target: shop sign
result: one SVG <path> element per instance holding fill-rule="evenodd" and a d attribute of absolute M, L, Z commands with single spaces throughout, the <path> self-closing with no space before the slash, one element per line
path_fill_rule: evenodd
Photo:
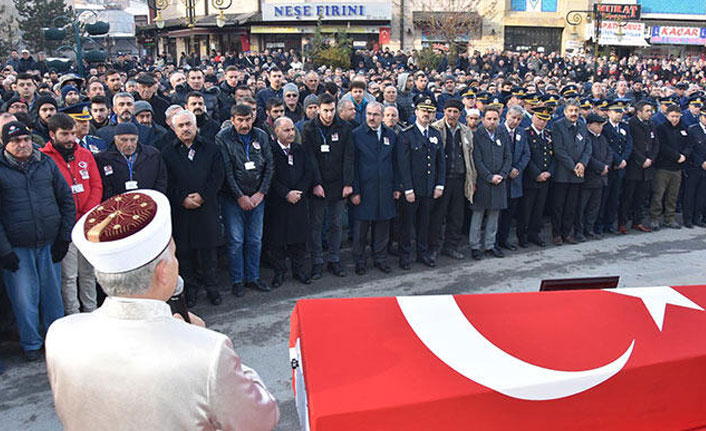
<path fill-rule="evenodd" d="M 619 20 L 624 21 L 635 20 L 639 20 L 641 15 L 641 5 L 637 4 L 618 4 L 596 3 L 594 5 L 594 12 L 596 15 L 600 14 L 603 20 Z"/>
<path fill-rule="evenodd" d="M 640 22 L 628 22 L 628 23 L 612 21 L 602 21 L 599 41 L 599 45 L 634 46 L 649 46 L 645 40 L 645 24 Z"/>
<path fill-rule="evenodd" d="M 661 44 L 702 45 L 706 45 L 706 28 L 673 26 L 653 26 L 650 39 L 650 43 Z"/>
<path fill-rule="evenodd" d="M 391 2 L 323 2 L 285 1 L 283 2 L 263 2 L 262 7 L 263 21 L 316 21 L 320 17 L 325 21 L 337 20 L 341 21 L 372 20 L 391 20 Z"/>

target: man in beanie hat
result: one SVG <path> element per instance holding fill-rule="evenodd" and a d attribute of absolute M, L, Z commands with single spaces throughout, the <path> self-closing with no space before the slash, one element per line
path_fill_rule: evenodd
<path fill-rule="evenodd" d="M 136 124 L 130 123 L 120 123 L 115 126 L 114 141 L 106 150 L 96 155 L 96 160 L 103 182 L 103 195 L 104 199 L 111 197 L 124 192 L 139 189 L 151 189 L 166 192 L 167 181 L 165 165 L 158 149 L 152 146 L 143 145 L 138 142 L 138 130 Z"/>
<path fill-rule="evenodd" d="M 295 123 L 296 128 L 301 132 L 305 122 L 313 119 L 317 117 L 319 112 L 318 107 L 318 101 L 319 99 L 317 95 L 311 94 L 304 99 L 303 108 L 304 114 L 302 118 L 299 122 Z"/>
<path fill-rule="evenodd" d="M 33 134 L 37 135 L 42 138 L 43 142 L 47 142 L 50 138 L 49 137 L 48 128 L 47 124 L 50 117 L 56 114 L 58 106 L 56 101 L 51 95 L 45 95 L 39 97 L 35 100 L 33 114 L 35 121 L 33 129 Z"/>
<path fill-rule="evenodd" d="M 61 269 L 59 263 L 66 254 L 75 217 L 74 201 L 69 187 L 54 161 L 33 148 L 30 132 L 23 123 L 12 121 L 2 127 L 4 150 L 0 156 L 0 187 L 4 191 L 0 196 L 0 261 L 4 283 L 15 315 L 25 358 L 30 361 L 38 360 L 43 342 L 41 327 L 48 329 L 55 320 L 63 316 L 63 305 L 60 291 Z"/>
<path fill-rule="evenodd" d="M 283 94 L 285 105 L 285 111 L 284 115 L 289 118 L 295 123 L 300 121 L 303 117 L 303 109 L 299 103 L 300 97 L 300 93 L 298 87 L 293 83 L 288 83 L 283 88 Z"/>
<path fill-rule="evenodd" d="M 68 85 L 61 88 L 61 96 L 64 106 L 68 106 L 73 105 L 79 103 L 81 98 L 79 90 L 74 86 Z"/>
<path fill-rule="evenodd" d="M 170 202 L 163 194 L 152 190 L 138 190 L 114 196 L 80 218 L 72 234 L 72 240 L 96 270 L 96 276 L 109 298 L 96 312 L 70 316 L 57 322 L 47 335 L 47 368 L 57 413 L 65 429 L 138 430 L 234 429 L 251 430 L 270 430 L 277 424 L 279 412 L 276 402 L 256 372 L 242 364 L 228 336 L 205 329 L 204 321 L 189 312 L 190 325 L 173 315 L 166 301 L 174 295 L 178 280 L 178 263 L 171 234 Z"/>

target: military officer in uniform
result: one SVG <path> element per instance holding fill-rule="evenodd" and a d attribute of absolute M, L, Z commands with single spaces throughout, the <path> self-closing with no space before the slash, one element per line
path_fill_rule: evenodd
<path fill-rule="evenodd" d="M 682 111 L 682 121 L 686 127 L 696 124 L 700 122 L 699 118 L 700 116 L 701 110 L 703 107 L 703 98 L 700 94 L 696 94 L 689 98 L 688 107 Z"/>
<path fill-rule="evenodd" d="M 617 230 L 615 227 L 620 201 L 622 185 L 626 170 L 627 162 L 632 152 L 633 143 L 628 124 L 622 121 L 624 112 L 627 106 L 624 99 L 616 99 L 608 105 L 609 121 L 603 125 L 603 133 L 613 154 L 612 164 L 608 177 L 608 185 L 604 191 L 598 223 L 598 232 L 608 232 L 616 234 L 627 234 L 627 227 L 622 225 Z"/>
<path fill-rule="evenodd" d="M 411 242 L 412 229 L 416 226 L 416 241 L 417 261 L 431 267 L 435 266 L 435 262 L 430 255 L 428 245 L 429 224 L 433 200 L 442 196 L 445 182 L 445 157 L 440 132 L 429 126 L 437 109 L 432 98 L 422 96 L 417 99 L 415 105 L 416 122 L 403 130 L 399 137 L 399 147 L 397 157 L 398 169 L 405 201 L 401 218 L 401 228 L 399 246 L 399 266 L 404 270 L 410 269 Z"/>
<path fill-rule="evenodd" d="M 527 248 L 530 242 L 543 247 L 547 245 L 542 238 L 541 232 L 543 223 L 543 215 L 549 189 L 549 179 L 551 175 L 553 159 L 553 150 L 551 136 L 551 131 L 545 128 L 551 117 L 552 108 L 548 107 L 538 107 L 533 110 L 532 125 L 525 130 L 529 146 L 530 156 L 523 178 L 523 197 L 521 205 L 521 214 L 517 227 L 520 247 Z"/>
<path fill-rule="evenodd" d="M 76 126 L 76 135 L 78 143 L 81 147 L 89 150 L 94 154 L 98 153 L 106 149 L 108 145 L 104 140 L 96 136 L 90 134 L 90 122 L 92 118 L 89 107 L 91 106 L 89 102 L 70 105 L 59 110 L 65 113 L 75 120 Z"/>

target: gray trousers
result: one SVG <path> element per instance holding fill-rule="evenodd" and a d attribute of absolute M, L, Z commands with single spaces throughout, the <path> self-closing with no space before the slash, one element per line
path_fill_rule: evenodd
<path fill-rule="evenodd" d="M 354 225 L 353 248 L 353 255 L 355 263 L 366 264 L 366 258 L 365 253 L 368 242 L 368 235 L 371 231 L 372 258 L 375 263 L 381 263 L 386 261 L 387 257 L 387 247 L 389 240 L 390 220 L 377 220 L 373 221 L 367 220 L 355 220 Z"/>
<path fill-rule="evenodd" d="M 342 219 L 345 201 L 343 199 L 333 200 L 326 200 L 315 197 L 309 200 L 310 228 L 309 250 L 311 254 L 312 264 L 324 264 L 322 242 L 324 214 L 326 213 L 327 221 L 327 236 L 328 252 L 327 261 L 336 263 L 340 262 L 340 249 L 342 237 Z"/>
<path fill-rule="evenodd" d="M 70 242 L 68 252 L 61 263 L 61 292 L 63 301 L 64 309 L 66 315 L 79 313 L 81 304 L 84 312 L 92 312 L 97 308 L 96 299 L 96 281 L 93 267 L 78 250 L 74 244 Z"/>
<path fill-rule="evenodd" d="M 481 245 L 484 244 L 484 250 L 492 250 L 495 246 L 500 210 L 477 210 L 473 209 L 469 234 L 469 242 L 472 249 L 481 249 Z M 481 229 L 484 217 L 488 217 L 486 219 L 485 235 L 482 242 L 481 233 Z"/>

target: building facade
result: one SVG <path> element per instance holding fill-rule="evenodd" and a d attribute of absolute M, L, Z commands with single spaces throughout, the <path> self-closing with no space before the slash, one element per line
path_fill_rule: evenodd
<path fill-rule="evenodd" d="M 646 53 L 698 53 L 706 43 L 706 26 L 701 25 L 706 14 L 706 3 L 702 0 L 681 0 L 674 2 L 659 0 L 613 0 L 605 3 L 592 0 L 295 0 L 167 0 L 169 6 L 160 12 L 163 28 L 155 27 L 155 10 L 151 15 L 151 24 L 146 27 L 157 40 L 156 47 L 160 53 L 168 52 L 175 56 L 195 51 L 204 57 L 211 52 L 261 50 L 282 48 L 299 51 L 305 48 L 320 21 L 323 34 L 345 29 L 357 48 L 372 48 L 380 44 L 394 50 L 449 46 L 449 41 L 470 51 L 501 50 L 574 53 L 580 53 L 598 38 L 601 45 L 620 48 L 641 48 Z M 595 22 L 588 18 L 595 2 L 601 5 L 638 5 L 641 11 L 639 18 L 614 21 L 604 20 L 600 29 L 600 38 L 595 37 Z M 571 11 L 576 11 L 582 18 L 575 23 L 568 19 Z M 216 19 L 221 9 L 225 19 Z M 192 16 L 191 26 L 186 16 Z"/>

